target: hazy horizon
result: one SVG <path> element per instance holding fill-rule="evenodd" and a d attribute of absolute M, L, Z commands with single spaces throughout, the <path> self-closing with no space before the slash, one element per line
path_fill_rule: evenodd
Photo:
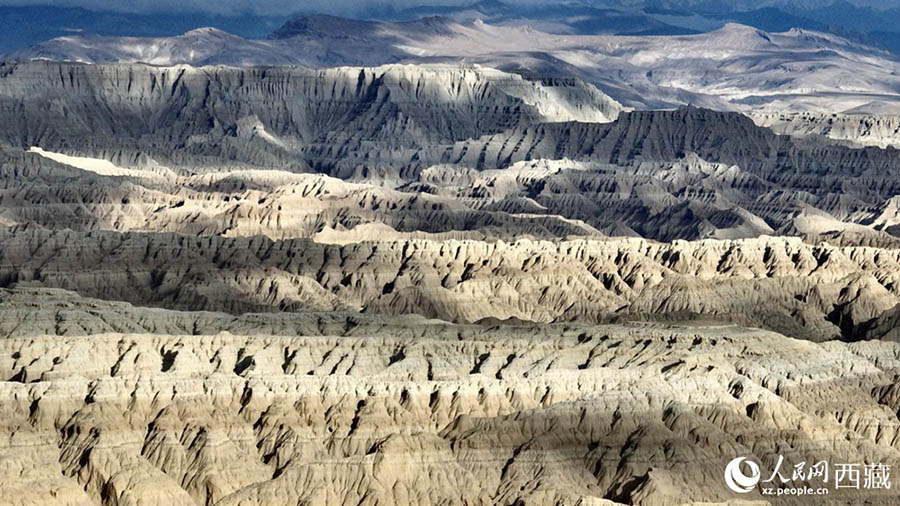
<path fill-rule="evenodd" d="M 481 2 L 477 0 L 271 0 L 262 2 L 250 0 L 221 1 L 185 0 L 138 0 L 126 3 L 109 0 L 2 0 L 0 7 L 46 7 L 81 8 L 93 11 L 138 14 L 203 14 L 233 16 L 248 14 L 263 16 L 287 16 L 297 13 L 321 12 L 330 14 L 351 16 L 392 9 L 447 6 L 467 6 L 482 3 L 495 3 L 496 0 Z M 563 8 L 567 5 L 583 7 L 630 9 L 650 6 L 671 9 L 699 9 L 707 11 L 748 11 L 762 7 L 771 6 L 795 10 L 812 9 L 846 3 L 857 7 L 884 10 L 900 7 L 900 0 L 875 1 L 869 0 L 804 0 L 798 1 L 776 0 L 751 1 L 745 0 L 732 0 L 725 2 L 711 2 L 705 0 L 575 0 L 564 2 L 545 0 L 509 0 L 502 2 L 508 6 L 530 6 L 543 5 Z"/>

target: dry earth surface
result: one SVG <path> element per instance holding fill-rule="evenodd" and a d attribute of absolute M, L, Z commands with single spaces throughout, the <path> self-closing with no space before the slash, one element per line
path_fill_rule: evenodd
<path fill-rule="evenodd" d="M 749 456 L 772 468 L 779 454 L 790 464 L 816 460 L 899 463 L 896 377 L 900 368 L 900 346 L 890 342 L 812 344 L 769 332 L 726 327 L 676 327 L 645 324 L 598 326 L 565 325 L 496 327 L 453 325 L 420 319 L 395 324 L 361 319 L 341 329 L 334 326 L 288 336 L 257 334 L 184 335 L 105 333 L 87 336 L 37 335 L 5 338 L 0 369 L 9 379 L 0 390 L 4 430 L 0 451 L 5 502 L 12 504 L 634 504 L 657 505 L 738 500 L 722 481 L 722 468 L 735 455 Z M 892 492 L 837 490 L 827 499 L 835 504 L 894 504 Z M 786 498 L 777 504 L 810 504 L 807 499 Z M 766 499 L 756 492 L 740 498 L 747 503 Z"/>
<path fill-rule="evenodd" d="M 0 503 L 22 505 L 456 505 L 897 504 L 891 490 L 834 490 L 826 497 L 780 497 L 734 493 L 725 486 L 723 467 L 738 455 L 756 460 L 763 469 L 819 461 L 900 465 L 900 175 L 891 119 L 813 115 L 748 116 L 688 107 L 665 111 L 630 111 L 582 79 L 517 75 L 477 66 L 445 64 L 340 68 L 108 65 L 32 62 L 0 65 L 0 437 Z"/>

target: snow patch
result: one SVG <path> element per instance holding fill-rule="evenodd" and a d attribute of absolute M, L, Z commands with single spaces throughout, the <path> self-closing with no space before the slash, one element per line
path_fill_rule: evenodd
<path fill-rule="evenodd" d="M 148 179 L 164 179 L 166 175 L 159 172 L 138 170 L 120 167 L 107 160 L 95 158 L 69 155 L 56 152 L 46 151 L 41 148 L 36 146 L 31 146 L 28 151 L 59 163 L 82 170 L 105 176 L 114 176 L 131 177 Z M 159 168 L 165 172 L 169 169 Z"/>

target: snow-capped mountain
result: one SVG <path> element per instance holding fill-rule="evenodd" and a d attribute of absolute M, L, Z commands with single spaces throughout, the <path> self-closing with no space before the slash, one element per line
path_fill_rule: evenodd
<path fill-rule="evenodd" d="M 261 63 L 277 65 L 295 63 L 295 58 L 280 45 L 263 40 L 248 40 L 214 28 L 201 28 L 173 37 L 108 37 L 92 35 L 80 35 L 55 38 L 18 54 L 25 59 L 41 59 L 90 63 L 111 62 L 141 62 L 156 65 L 169 65 L 183 63 L 194 65 L 216 64 L 235 65 L 251 65 Z"/>
<path fill-rule="evenodd" d="M 406 22 L 357 21 L 325 16 L 309 16 L 293 19 L 264 40 L 248 40 L 213 29 L 195 30 L 174 38 L 130 38 L 75 36 L 54 39 L 11 56 L 16 59 L 43 59 L 84 62 L 143 62 L 158 65 L 188 64 L 195 65 L 218 64 L 245 66 L 291 64 L 316 67 L 397 63 L 450 62 L 474 63 L 530 75 L 575 76 L 592 83 L 624 105 L 639 108 L 665 108 L 680 104 L 692 104 L 727 110 L 788 110 L 830 112 L 879 110 L 900 112 L 900 62 L 890 53 L 831 34 L 797 29 L 781 33 L 771 33 L 733 23 L 718 30 L 696 35 L 660 36 L 556 35 L 527 26 L 496 26 L 477 20 L 466 24 L 438 17 Z"/>

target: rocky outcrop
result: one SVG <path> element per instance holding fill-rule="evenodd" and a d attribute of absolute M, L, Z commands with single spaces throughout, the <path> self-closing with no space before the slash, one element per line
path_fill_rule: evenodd
<path fill-rule="evenodd" d="M 0 125 L 0 137 L 11 145 L 102 158 L 126 167 L 148 166 L 148 158 L 166 166 L 192 172 L 230 167 L 313 170 L 345 178 L 408 180 L 432 165 L 451 163 L 481 170 L 505 168 L 517 162 L 541 159 L 591 161 L 626 166 L 636 161 L 671 162 L 693 152 L 705 161 L 728 164 L 786 187 L 809 187 L 813 193 L 842 186 L 847 177 L 862 178 L 863 183 L 886 194 L 895 190 L 894 150 L 860 149 L 798 141 L 758 126 L 743 115 L 687 107 L 672 111 L 644 111 L 619 114 L 620 107 L 596 89 L 577 80 L 549 79 L 532 80 L 480 67 L 440 66 L 398 66 L 309 70 L 285 68 L 155 67 L 140 65 L 87 65 L 34 62 L 4 65 L 0 82 L 0 109 L 10 120 Z"/>
<path fill-rule="evenodd" d="M 475 63 L 525 75 L 574 76 L 600 87 L 623 104 L 642 109 L 660 109 L 692 104 L 718 109 L 743 111 L 900 112 L 896 78 L 900 66 L 889 52 L 832 34 L 798 29 L 774 34 L 732 22 L 715 31 L 693 35 L 607 36 L 548 33 L 541 30 L 556 23 L 546 20 L 528 27 L 522 18 L 494 24 L 479 19 L 461 23 L 435 16 L 407 22 L 360 21 L 326 16 L 303 16 L 290 20 L 264 40 L 247 40 L 213 29 L 192 30 L 180 36 L 157 38 L 123 38 L 73 34 L 48 41 L 10 56 L 14 59 L 69 61 L 96 63 L 132 63 L 253 66 L 294 64 L 312 67 L 369 66 L 397 63 L 423 64 L 436 61 Z M 579 25 L 584 19 L 571 13 L 560 23 Z"/>
<path fill-rule="evenodd" d="M 69 289 L 85 296 L 177 309 L 221 311 L 233 313 L 281 311 L 341 311 L 396 315 L 417 314 L 451 321 L 474 322 L 487 319 L 541 322 L 596 322 L 610 319 L 707 320 L 763 327 L 810 340 L 860 339 L 871 322 L 900 303 L 897 278 L 900 267 L 900 250 L 804 244 L 800 239 L 766 238 L 752 240 L 657 243 L 639 239 L 505 242 L 406 240 L 327 245 L 306 240 L 273 241 L 262 238 L 193 237 L 164 234 L 51 232 L 37 229 L 0 229 L 0 286 L 21 288 L 36 287 Z"/>
<path fill-rule="evenodd" d="M 316 145 L 333 159 L 368 150 L 373 158 L 411 156 L 415 148 L 502 132 L 516 125 L 547 121 L 608 121 L 615 118 L 621 107 L 595 88 L 576 80 L 532 80 L 486 68 L 456 65 L 398 66 L 312 70 L 298 68 L 154 67 L 143 65 L 87 65 L 36 62 L 4 65 L 0 71 L 0 114 L 9 119 L 0 126 L 0 139 L 26 148 L 36 145 L 51 151 L 78 152 L 105 158 L 124 165 L 138 165 L 148 156 L 161 163 L 199 170 L 211 166 L 275 167 L 301 171 L 312 159 L 299 153 L 307 146 Z"/>
<path fill-rule="evenodd" d="M 897 345 L 887 343 L 813 344 L 766 332 L 724 327 L 681 329 L 655 325 L 500 327 L 489 330 L 431 323 L 409 336 L 405 327 L 367 327 L 354 337 L 104 334 L 81 337 L 9 338 L 2 340 L 0 397 L 4 438 L 0 439 L 0 485 L 6 503 L 244 505 L 285 503 L 346 504 L 623 504 L 646 505 L 766 501 L 758 489 L 741 497 L 726 488 L 721 471 L 737 455 L 752 458 L 769 472 L 782 454 L 786 470 L 803 461 L 877 462 L 896 467 L 900 460 L 896 439 Z M 835 504 L 893 504 L 892 490 L 832 489 L 829 500 Z M 779 504 L 813 504 L 810 497 L 782 497 Z"/>
<path fill-rule="evenodd" d="M 756 124 L 769 128 L 778 133 L 799 137 L 817 136 L 826 138 L 853 146 L 875 146 L 883 148 L 889 147 L 900 148 L 900 116 L 893 114 L 833 114 L 804 112 L 802 113 L 757 113 L 749 114 Z"/>
<path fill-rule="evenodd" d="M 775 235 L 838 237 L 846 244 L 887 246 L 900 234 L 897 181 L 887 152 L 857 153 L 822 176 L 814 173 L 822 167 L 800 169 L 794 165 L 814 154 L 798 150 L 797 157 L 764 164 L 765 149 L 741 157 L 698 143 L 691 147 L 725 161 L 711 162 L 695 152 L 677 153 L 672 146 L 654 147 L 647 156 L 613 161 L 573 151 L 561 153 L 572 158 L 510 160 L 502 169 L 476 168 L 488 157 L 470 158 L 465 144 L 457 154 L 435 156 L 445 162 L 397 174 L 394 167 L 362 179 L 366 165 L 354 166 L 360 177 L 350 182 L 330 176 L 227 166 L 205 168 L 201 174 L 187 174 L 183 168 L 170 168 L 143 154 L 137 166 L 95 157 L 75 156 L 34 147 L 25 152 L 14 149 L 0 150 L 0 224 L 35 224 L 54 229 L 175 232 L 180 234 L 240 236 L 263 235 L 274 239 L 309 238 L 330 242 L 351 242 L 373 238 L 485 239 L 529 237 L 547 239 L 575 236 L 639 236 L 659 240 L 715 238 L 730 239 Z M 637 134 L 630 126 L 616 144 L 585 142 L 585 149 L 617 149 L 615 145 L 651 146 L 651 138 L 665 139 L 665 133 Z M 265 129 L 248 124 L 243 126 L 249 136 L 265 136 Z M 701 121 L 703 113 L 683 111 L 685 121 Z M 853 183 L 848 182 L 855 163 L 865 169 Z M 675 119 L 655 118 L 661 128 Z M 346 158 L 337 160 L 339 167 L 353 166 Z M 556 154 L 557 149 L 537 148 L 533 151 Z M 762 136 L 759 146 L 778 140 Z M 759 134 L 751 124 L 747 135 Z"/>
<path fill-rule="evenodd" d="M 447 239 L 636 235 L 658 240 L 755 237 L 768 234 L 807 236 L 834 234 L 859 237 L 857 244 L 885 244 L 900 232 L 898 168 L 895 149 L 855 149 L 814 138 L 795 139 L 758 126 L 743 115 L 687 107 L 671 111 L 625 112 L 594 88 L 575 80 L 525 78 L 484 68 L 446 65 L 331 69 L 191 67 L 160 68 L 141 65 L 84 65 L 39 62 L 4 66 L 0 84 L 0 109 L 9 120 L 0 125 L 0 137 L 8 144 L 0 155 L 0 224 L 34 224 L 52 228 L 162 231 L 199 235 L 264 235 L 274 238 L 315 237 L 340 242 L 363 239 L 375 229 L 391 238 L 420 237 Z"/>
<path fill-rule="evenodd" d="M 588 505 L 761 504 L 768 498 L 756 490 L 739 497 L 723 484 L 723 468 L 733 457 L 746 456 L 768 469 L 816 461 L 900 465 L 897 322 L 900 310 L 900 183 L 895 149 L 853 149 L 825 141 L 776 135 L 738 114 L 689 109 L 628 113 L 595 89 L 576 80 L 528 79 L 478 67 L 449 66 L 328 69 L 124 66 L 29 63 L 0 67 L 0 240 L 0 494 L 0 502 L 15 504 L 182 505 Z M 894 504 L 896 493 L 870 488 L 831 491 L 834 504 Z M 810 504 L 809 497 L 787 497 L 780 504 Z"/>

